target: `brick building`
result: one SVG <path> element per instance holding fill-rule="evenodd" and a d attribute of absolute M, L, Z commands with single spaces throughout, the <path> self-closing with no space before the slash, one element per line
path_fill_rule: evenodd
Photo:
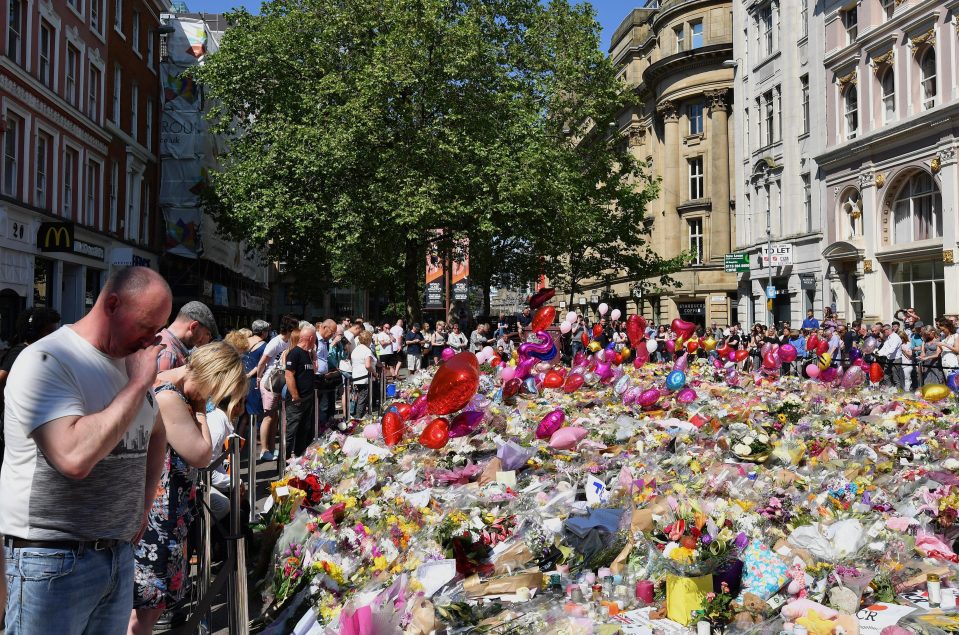
<path fill-rule="evenodd" d="M 88 310 L 112 268 L 135 264 L 157 267 L 159 239 L 155 199 L 158 191 L 157 132 L 159 14 L 168 8 L 167 0 L 8 0 L 0 6 L 0 285 L 0 339 L 9 339 L 16 315 L 27 306 L 42 305 L 59 309 L 65 323 L 73 322 Z"/>

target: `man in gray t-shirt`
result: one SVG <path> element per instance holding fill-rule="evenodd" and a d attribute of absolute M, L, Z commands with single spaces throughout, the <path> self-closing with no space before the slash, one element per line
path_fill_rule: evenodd
<path fill-rule="evenodd" d="M 166 441 L 161 428 L 154 430 L 157 411 L 152 392 L 160 349 L 156 337 L 172 310 L 171 292 L 165 281 L 149 268 L 133 267 L 119 271 L 108 281 L 90 313 L 75 324 L 64 327 L 24 349 L 11 370 L 5 393 L 5 457 L 0 479 L 0 523 L 10 591 L 6 609 L 5 635 L 44 633 L 125 633 L 132 609 L 134 563 L 131 543 L 142 533 L 164 464 Z"/>

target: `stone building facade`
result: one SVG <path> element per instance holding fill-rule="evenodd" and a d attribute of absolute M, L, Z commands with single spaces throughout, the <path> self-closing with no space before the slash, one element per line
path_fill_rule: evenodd
<path fill-rule="evenodd" d="M 826 91 L 822 74 L 823 38 L 821 30 L 809 28 L 813 3 L 778 0 L 750 0 L 733 3 L 734 40 L 737 137 L 735 166 L 737 231 L 735 243 L 737 251 L 748 255 L 749 270 L 739 274 L 739 315 L 743 322 L 800 324 L 809 308 L 820 314 L 829 299 L 824 286 L 821 263 L 823 225 L 817 168 L 814 157 L 821 152 L 826 134 L 821 124 L 825 116 L 825 102 L 819 97 Z M 791 263 L 780 265 L 761 257 L 767 246 L 778 253 L 791 253 Z M 769 286 L 776 290 L 767 294 Z"/>
<path fill-rule="evenodd" d="M 826 215 L 823 246 L 828 298 L 844 319 L 891 320 L 899 309 L 914 307 L 927 324 L 940 315 L 959 315 L 959 264 L 955 263 L 959 225 L 957 218 L 959 167 L 956 154 L 959 129 L 959 82 L 955 81 L 959 60 L 959 2 L 920 0 L 861 0 L 857 2 L 823 2 L 811 20 L 825 38 L 823 69 L 825 80 L 825 148 L 816 158 L 823 186 L 822 201 Z"/>
<path fill-rule="evenodd" d="M 643 105 L 621 113 L 618 123 L 636 157 L 648 164 L 650 173 L 661 180 L 660 196 L 650 204 L 651 232 L 650 247 L 666 259 L 687 251 L 691 257 L 691 264 L 672 277 L 679 283 L 675 289 L 655 289 L 638 294 L 635 280 L 613 275 L 582 294 L 594 301 L 598 295 L 612 307 L 634 310 L 632 300 L 648 318 L 665 323 L 677 316 L 702 324 L 729 324 L 737 318 L 737 276 L 724 272 L 723 257 L 732 250 L 735 225 L 731 167 L 735 142 L 730 114 L 734 73 L 728 62 L 733 59 L 733 32 L 731 2 L 711 0 L 669 0 L 631 11 L 614 33 L 610 53 L 624 80 L 633 86 Z"/>

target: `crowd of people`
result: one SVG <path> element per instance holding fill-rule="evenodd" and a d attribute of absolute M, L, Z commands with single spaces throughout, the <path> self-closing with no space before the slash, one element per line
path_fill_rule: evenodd
<path fill-rule="evenodd" d="M 369 414 L 373 386 L 442 362 L 444 353 L 491 348 L 506 362 L 529 336 L 532 322 L 530 311 L 486 321 L 455 315 L 429 323 L 372 323 L 362 318 L 308 321 L 284 316 L 275 327 L 262 319 L 221 338 L 213 313 L 202 302 L 188 302 L 166 326 L 172 306 L 171 290 L 158 273 L 133 266 L 112 276 L 90 312 L 75 324 L 58 328 L 60 316 L 48 309 L 29 309 L 17 325 L 17 342 L 0 360 L 0 385 L 4 388 L 4 447 L 0 481 L 0 523 L 10 592 L 6 605 L 5 634 L 49 632 L 150 634 L 162 613 L 182 600 L 187 586 L 192 518 L 196 515 L 197 471 L 217 467 L 225 440 L 249 416 L 259 422 L 260 461 L 275 461 L 280 418 L 286 416 L 286 454 L 302 455 L 319 430 L 351 428 Z M 927 325 L 911 307 L 887 323 L 843 322 L 828 312 L 820 322 L 811 311 L 801 325 L 754 326 L 746 331 L 740 324 L 701 326 L 687 341 L 679 341 L 667 325 L 647 326 L 647 347 L 652 361 L 667 362 L 682 354 L 708 357 L 718 351 L 746 351 L 738 362 L 743 370 L 759 370 L 767 346 L 792 344 L 798 356 L 777 371 L 802 375 L 809 359 L 841 366 L 860 356 L 883 367 L 885 381 L 903 390 L 942 381 L 959 368 L 959 337 L 954 319 L 942 317 Z M 625 321 L 581 316 L 555 333 L 566 360 L 593 343 L 621 351 L 629 347 Z M 211 499 L 215 519 L 229 514 L 228 481 L 221 469 Z M 806 346 L 812 336 L 827 344 L 812 351 Z"/>

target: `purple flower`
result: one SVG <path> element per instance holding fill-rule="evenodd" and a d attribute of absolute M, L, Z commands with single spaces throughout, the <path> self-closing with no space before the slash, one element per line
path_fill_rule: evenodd
<path fill-rule="evenodd" d="M 700 538 L 701 543 L 705 546 L 709 545 L 713 541 L 713 537 L 709 534 L 707 533 L 703 533 Z"/>
<path fill-rule="evenodd" d="M 737 536 L 734 542 L 735 546 L 739 549 L 744 549 L 748 544 L 748 538 L 744 532 L 740 532 Z"/>

